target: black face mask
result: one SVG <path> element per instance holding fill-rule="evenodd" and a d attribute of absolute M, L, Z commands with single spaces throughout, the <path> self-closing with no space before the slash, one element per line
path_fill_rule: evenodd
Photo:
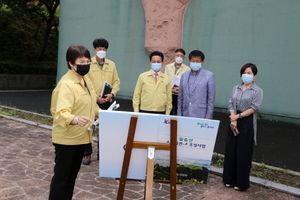
<path fill-rule="evenodd" d="M 89 72 L 90 68 L 90 64 L 85 64 L 87 65 L 76 65 L 77 67 L 77 71 L 76 71 L 79 75 L 83 76 L 87 74 Z"/>

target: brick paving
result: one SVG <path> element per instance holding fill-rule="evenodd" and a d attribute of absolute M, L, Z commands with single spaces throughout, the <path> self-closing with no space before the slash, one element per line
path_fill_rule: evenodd
<path fill-rule="evenodd" d="M 48 199 L 49 189 L 50 182 L 53 174 L 54 160 L 54 148 L 51 142 L 51 132 L 50 130 L 26 124 L 3 118 L 0 119 L 0 200 L 44 200 Z M 251 185 L 250 189 L 243 192 L 239 192 L 224 187 L 222 183 L 222 178 L 214 174 L 209 174 L 208 183 L 205 185 L 187 184 L 187 183 L 177 185 L 177 199 L 188 200 L 208 199 L 206 200 L 227 199 L 233 200 L 248 199 L 258 200 L 263 199 L 300 200 L 300 198 L 267 188 L 256 185 Z M 76 181 L 73 199 L 78 200 L 86 199 L 105 200 L 116 199 L 118 187 L 118 180 L 110 178 L 102 178 L 98 176 L 99 165 L 96 159 L 96 155 L 92 154 L 92 163 L 88 166 L 82 165 Z M 127 181 L 125 190 L 124 199 L 143 199 L 144 187 L 144 182 Z M 153 199 L 170 199 L 169 184 L 154 183 L 153 195 Z"/>

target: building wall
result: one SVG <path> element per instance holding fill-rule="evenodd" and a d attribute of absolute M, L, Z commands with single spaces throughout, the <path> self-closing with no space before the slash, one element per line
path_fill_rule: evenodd
<path fill-rule="evenodd" d="M 258 74 L 255 81 L 264 91 L 264 100 L 260 110 L 266 117 L 300 123 L 300 106 L 299 102 L 300 93 L 298 88 L 300 69 L 298 65 L 298 55 L 300 51 L 300 42 L 299 38 L 300 32 L 300 0 L 253 0 L 249 1 L 231 0 L 224 1 L 220 0 L 191 0 L 184 17 L 182 46 L 188 53 L 196 48 L 203 51 L 206 56 L 204 67 L 215 73 L 217 92 L 215 107 L 225 109 L 233 86 L 240 83 L 239 71 L 242 65 L 248 62 L 254 62 L 258 68 Z M 61 2 L 58 71 L 58 80 L 67 70 L 65 59 L 65 53 L 68 47 L 73 44 L 80 44 L 86 46 L 94 56 L 92 42 L 95 38 L 104 37 L 109 41 L 110 45 L 106 56 L 116 63 L 121 81 L 121 89 L 117 96 L 131 99 L 136 81 L 139 74 L 150 69 L 148 56 L 144 48 L 145 30 L 145 22 L 144 11 L 141 0 L 120 1 L 116 0 L 91 0 L 87 1 L 73 0 L 65 0 Z M 188 64 L 187 58 L 184 62 Z"/>

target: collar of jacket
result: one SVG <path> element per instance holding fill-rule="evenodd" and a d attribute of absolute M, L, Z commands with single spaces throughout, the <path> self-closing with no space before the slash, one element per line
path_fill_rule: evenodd
<path fill-rule="evenodd" d="M 95 56 L 91 58 L 91 63 L 96 64 L 94 63 L 98 64 L 98 61 L 96 60 L 96 56 Z M 102 64 L 105 65 L 103 64 L 108 64 L 108 59 L 106 58 L 103 60 L 106 61 Z"/>
<path fill-rule="evenodd" d="M 67 73 L 74 82 L 79 83 L 80 83 L 80 81 L 77 76 L 76 74 L 77 73 L 72 70 L 70 68 L 69 71 Z"/>
<path fill-rule="evenodd" d="M 152 76 L 153 77 L 152 69 L 151 68 L 148 72 L 148 76 Z M 159 71 L 159 77 L 163 77 L 166 75 L 161 71 Z"/>
<path fill-rule="evenodd" d="M 253 83 L 249 88 L 249 89 L 256 90 L 257 89 L 257 85 L 253 82 Z M 238 84 L 238 88 L 242 90 L 242 85 L 244 84 L 240 84 L 239 86 Z"/>

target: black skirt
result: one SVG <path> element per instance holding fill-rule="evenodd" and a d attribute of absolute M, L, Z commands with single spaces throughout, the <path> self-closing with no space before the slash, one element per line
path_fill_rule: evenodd
<path fill-rule="evenodd" d="M 229 124 L 227 136 L 226 141 L 225 155 L 223 176 L 223 180 L 224 184 L 229 184 L 234 185 L 242 189 L 246 189 L 250 187 L 250 182 L 249 178 L 250 174 L 252 158 L 253 153 L 254 137 L 253 119 L 253 115 L 248 116 L 241 119 L 238 119 L 237 124 L 237 128 L 240 133 L 238 136 L 235 136 L 232 131 Z"/>

